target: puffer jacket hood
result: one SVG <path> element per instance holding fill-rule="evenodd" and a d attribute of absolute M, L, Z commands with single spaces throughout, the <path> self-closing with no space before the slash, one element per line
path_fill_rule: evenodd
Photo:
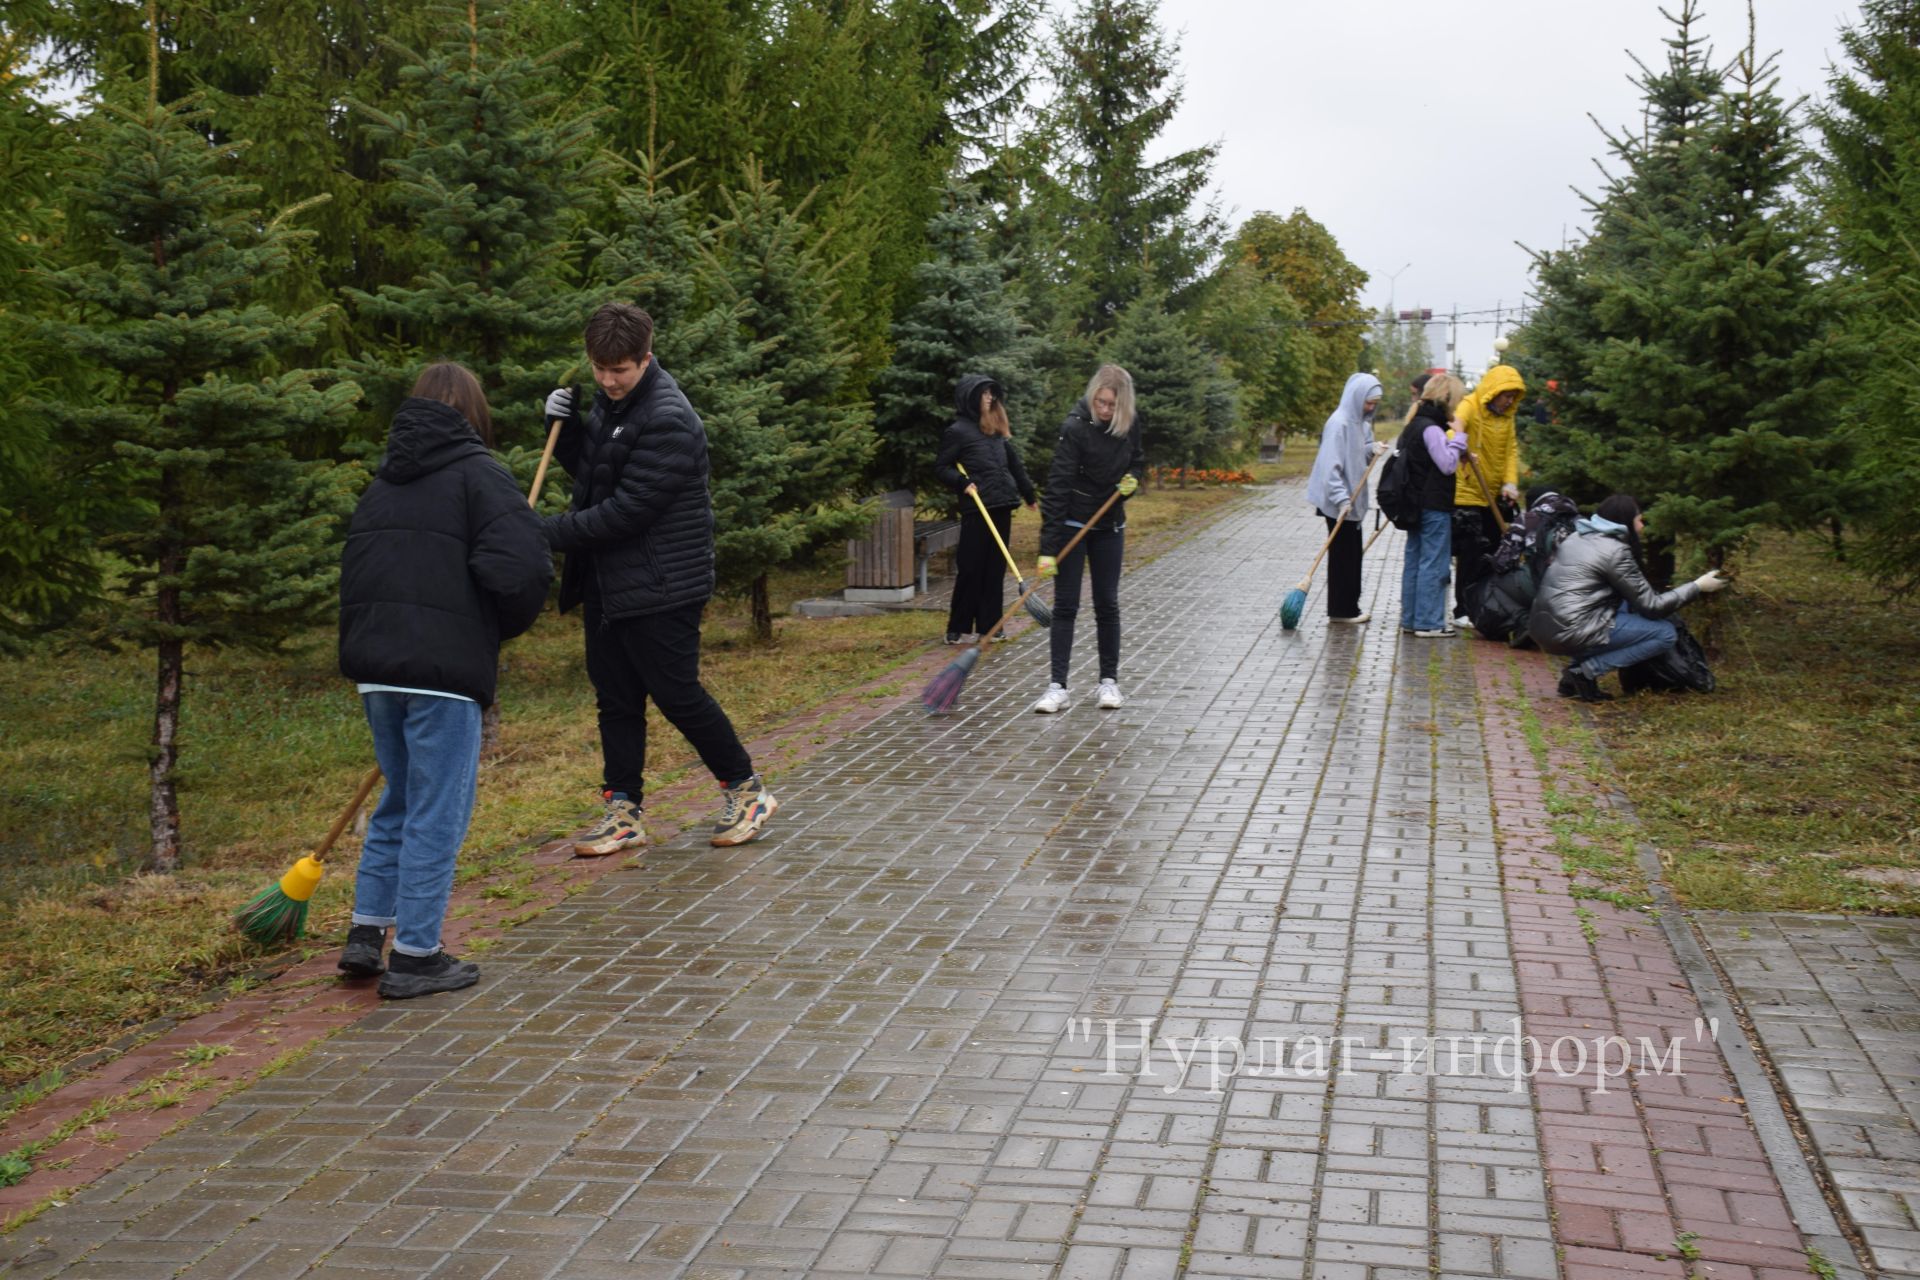
<path fill-rule="evenodd" d="M 390 484 L 405 485 L 442 469 L 463 458 L 487 454 L 486 446 L 458 410 L 441 401 L 411 396 L 400 405 L 391 424 L 387 449 L 376 474 Z"/>
<path fill-rule="evenodd" d="M 1519 371 L 1503 363 L 1488 370 L 1460 405 L 1456 415 L 1465 428 L 1468 448 L 1480 461 L 1479 473 L 1496 496 L 1503 485 L 1519 485 L 1519 458 L 1515 421 L 1521 401 L 1517 399 L 1507 414 L 1495 416 L 1488 408 L 1490 401 L 1506 391 L 1518 391 L 1523 398 L 1527 387 Z M 1472 466 L 1465 464 L 1456 471 L 1455 501 L 1458 506 L 1488 507 L 1489 501 Z"/>
<path fill-rule="evenodd" d="M 983 390 L 990 389 L 1004 401 L 1004 393 L 995 379 L 984 374 L 968 374 L 962 376 L 956 384 L 954 401 L 956 416 L 978 423 L 979 414 L 978 401 Z"/>
<path fill-rule="evenodd" d="M 1604 645 L 1611 635 L 1617 610 L 1623 600 L 1643 618 L 1662 618 L 1698 597 L 1700 589 L 1690 582 L 1668 592 L 1655 591 L 1635 560 L 1624 527 L 1592 516 L 1579 520 L 1575 534 L 1561 542 L 1543 578 L 1529 615 L 1529 634 L 1544 652 L 1575 656 Z"/>
<path fill-rule="evenodd" d="M 387 456 L 356 506 L 343 547 L 340 581 L 339 656 L 341 673 L 358 682 L 454 694 L 488 705 L 494 699 L 500 643 L 531 626 L 545 602 L 553 565 L 538 521 L 513 476 L 489 453 L 458 411 L 437 400 L 410 398 L 399 407 L 390 429 Z"/>
<path fill-rule="evenodd" d="M 985 434 L 978 421 L 979 401 L 983 392 L 990 389 L 1004 402 L 1004 394 L 996 380 L 983 374 L 968 374 L 958 380 L 955 392 L 956 418 L 945 428 L 935 462 L 935 475 L 955 495 L 963 493 L 969 483 L 975 485 L 983 505 L 990 510 L 1038 500 L 1018 449 L 1008 437 Z M 960 509 L 971 510 L 970 500 Z"/>
<path fill-rule="evenodd" d="M 1368 511 L 1368 495 L 1360 485 L 1373 444 L 1372 418 L 1364 411 L 1365 401 L 1380 399 L 1383 384 L 1373 374 L 1355 373 L 1348 378 L 1339 405 L 1327 420 L 1307 489 L 1307 500 L 1326 517 L 1336 518 L 1351 498 L 1350 518 L 1357 521 Z"/>

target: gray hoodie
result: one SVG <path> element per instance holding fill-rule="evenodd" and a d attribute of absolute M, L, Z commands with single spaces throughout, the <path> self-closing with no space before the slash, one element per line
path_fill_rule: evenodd
<path fill-rule="evenodd" d="M 1365 401 L 1381 397 L 1382 385 L 1373 374 L 1355 373 L 1346 382 L 1338 409 L 1327 419 L 1316 460 L 1307 485 L 1307 498 L 1322 515 L 1335 519 L 1351 496 L 1350 520 L 1359 521 L 1368 509 L 1368 494 L 1360 486 L 1374 443 L 1371 416 L 1364 412 Z"/>

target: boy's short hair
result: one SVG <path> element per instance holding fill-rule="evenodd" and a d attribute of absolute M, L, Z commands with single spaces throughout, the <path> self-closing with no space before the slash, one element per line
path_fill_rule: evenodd
<path fill-rule="evenodd" d="M 598 308 L 585 327 L 584 339 L 587 355 L 594 364 L 612 367 L 628 360 L 638 363 L 651 353 L 654 322 L 649 313 L 637 306 L 621 303 L 610 303 Z"/>

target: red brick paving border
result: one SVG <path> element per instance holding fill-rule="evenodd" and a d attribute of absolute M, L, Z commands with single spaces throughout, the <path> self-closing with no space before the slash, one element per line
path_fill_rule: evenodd
<path fill-rule="evenodd" d="M 1554 667 L 1539 653 L 1519 653 L 1474 640 L 1475 664 L 1524 1030 L 1546 1044 L 1565 1034 L 1592 1044 L 1597 1037 L 1620 1035 L 1637 1051 L 1642 1036 L 1662 1050 L 1679 1041 L 1678 1072 L 1636 1071 L 1611 1080 L 1603 1092 L 1591 1075 L 1578 1081 L 1542 1071 L 1533 1081 L 1557 1240 L 1564 1248 L 1565 1280 L 1594 1280 L 1697 1275 L 1715 1280 L 1813 1280 L 1805 1245 L 1716 1046 L 1696 1035 L 1701 1010 L 1663 933 L 1648 917 L 1597 899 L 1575 900 L 1549 824 L 1545 783 L 1523 731 L 1517 700 L 1524 696 L 1548 731 L 1550 782 L 1563 794 L 1586 794 L 1605 810 L 1606 793 L 1585 778 L 1578 754 L 1555 741 L 1554 728 L 1576 723 L 1578 705 L 1556 696 Z M 1690 1272 L 1679 1243 L 1684 1233 L 1699 1256 Z M 1583 922 L 1594 934 L 1583 946 Z"/>

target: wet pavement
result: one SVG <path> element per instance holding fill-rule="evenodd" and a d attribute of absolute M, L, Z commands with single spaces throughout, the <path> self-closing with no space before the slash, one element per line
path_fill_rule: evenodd
<path fill-rule="evenodd" d="M 1756 1030 L 1835 1191 L 1878 1264 L 1888 1274 L 1920 1275 L 1920 1003 L 1920 921 L 1805 914 L 1699 913 L 1695 918 Z"/>
<path fill-rule="evenodd" d="M 1570 1126 L 1602 1114 L 1583 1095 L 1567 1108 L 1495 1071 L 1411 1069 L 1408 1045 L 1510 1034 L 1525 1009 L 1515 946 L 1588 954 L 1577 931 L 1509 920 L 1494 792 L 1481 725 L 1485 682 L 1471 641 L 1421 641 L 1396 634 L 1399 541 L 1384 537 L 1368 559 L 1369 628 L 1328 627 L 1318 583 L 1299 632 L 1282 633 L 1275 607 L 1323 535 L 1295 485 L 1260 492 L 1124 581 L 1126 708 L 1094 709 L 1091 611 L 1083 615 L 1072 711 L 1050 719 L 1025 712 L 1045 684 L 1044 637 L 993 647 L 951 716 L 897 708 L 772 781 L 783 808 L 768 840 L 723 852 L 684 836 L 508 932 L 473 991 L 378 1009 L 270 1077 L 244 1088 L 0 1244 L 6 1276 L 500 1280 L 794 1277 L 1316 1277 L 1325 1280 L 1682 1275 L 1697 1233 L 1634 1241 L 1619 1214 L 1579 1253 L 1556 1248 L 1542 1108 Z M 1719 1203 L 1762 1205 L 1773 1244 L 1749 1264 L 1708 1253 L 1700 1276 L 1776 1280 L 1808 1275 L 1762 1163 Z"/>

